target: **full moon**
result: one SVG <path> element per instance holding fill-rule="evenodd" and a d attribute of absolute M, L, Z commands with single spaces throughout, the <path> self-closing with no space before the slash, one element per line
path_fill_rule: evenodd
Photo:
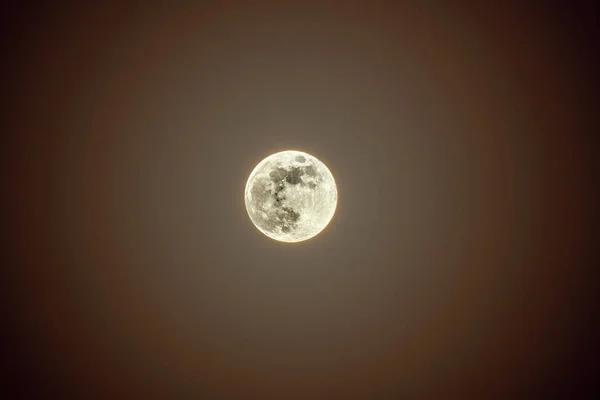
<path fill-rule="evenodd" d="M 325 164 L 316 158 L 304 152 L 289 150 L 270 155 L 259 163 L 250 175 L 245 188 L 245 203 L 248 214 L 255 226 L 264 234 L 272 239 L 288 243 L 304 241 L 317 235 L 326 227 L 333 217 L 337 204 L 337 188 L 332 174 Z"/>

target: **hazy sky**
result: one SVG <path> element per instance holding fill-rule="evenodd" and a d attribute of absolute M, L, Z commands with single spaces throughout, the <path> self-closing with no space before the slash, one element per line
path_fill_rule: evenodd
<path fill-rule="evenodd" d="M 225 398 L 256 399 L 539 398 L 581 390 L 591 377 L 593 290 L 592 265 L 597 197 L 595 171 L 598 94 L 596 85 L 598 14 L 591 3 L 565 7 L 496 5 L 473 7 L 446 2 L 388 4 L 369 2 L 270 4 L 226 2 L 182 7 L 98 3 L 95 7 L 85 3 L 75 7 L 12 5 L 3 18 L 3 92 L 6 96 L 5 185 L 8 269 L 3 296 L 9 387 L 17 398 Z M 339 199 L 336 214 L 327 228 L 316 238 L 293 245 L 273 241 L 255 230 L 244 207 L 244 187 L 251 170 L 266 156 L 285 149 L 303 150 L 325 162 L 336 178 Z"/>

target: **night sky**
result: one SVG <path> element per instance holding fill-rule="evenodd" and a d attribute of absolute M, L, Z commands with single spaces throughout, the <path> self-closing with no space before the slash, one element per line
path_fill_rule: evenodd
<path fill-rule="evenodd" d="M 591 390 L 597 359 L 596 298 L 597 225 L 598 85 L 600 14 L 592 1 L 550 6 L 547 2 L 337 2 L 197 2 L 193 5 L 110 2 L 56 6 L 13 1 L 1 6 L 2 141 L 4 254 L 1 303 L 3 390 L 10 399 L 151 399 L 493 399 L 580 398 Z M 339 199 L 336 214 L 323 233 L 305 242 L 287 245 L 267 238 L 254 227 L 245 210 L 244 187 L 251 170 L 266 156 L 289 148 L 306 152 L 325 162 L 336 179 Z"/>

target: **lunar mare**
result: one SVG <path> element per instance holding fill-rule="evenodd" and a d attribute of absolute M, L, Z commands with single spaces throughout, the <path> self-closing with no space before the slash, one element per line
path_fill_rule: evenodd
<path fill-rule="evenodd" d="M 333 217 L 337 204 L 337 188 L 333 176 L 324 163 L 307 153 L 289 150 L 274 154 L 261 161 L 250 174 L 245 190 L 245 202 L 248 215 L 256 227 L 269 238 L 284 242 L 300 242 L 314 237 L 326 227 Z"/>

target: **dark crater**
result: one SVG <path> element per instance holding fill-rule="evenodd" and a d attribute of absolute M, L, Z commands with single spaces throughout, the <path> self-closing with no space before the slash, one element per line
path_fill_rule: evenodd
<path fill-rule="evenodd" d="M 285 193 L 284 195 L 283 191 L 285 187 L 283 181 L 282 181 L 277 184 L 277 185 L 274 190 L 275 191 L 274 196 L 275 199 L 274 204 L 275 207 L 281 207 L 282 203 L 286 198 Z"/>
<path fill-rule="evenodd" d="M 296 212 L 291 208 L 287 207 L 283 207 L 282 210 L 285 211 L 284 218 L 286 221 L 291 222 L 297 222 L 300 216 L 300 214 Z"/>
<path fill-rule="evenodd" d="M 300 214 L 296 212 L 291 208 L 287 207 L 282 207 L 277 209 L 275 222 L 273 221 L 277 226 L 281 227 L 282 232 L 287 233 L 293 230 L 297 226 L 297 222 L 300 217 Z"/>
<path fill-rule="evenodd" d="M 275 188 L 275 194 L 280 194 L 285 188 L 285 184 L 284 186 L 283 182 L 279 182 Z"/>
<path fill-rule="evenodd" d="M 292 167 L 290 171 L 282 168 L 278 168 L 270 172 L 269 176 L 273 182 L 280 184 L 284 181 L 290 184 L 295 185 L 302 183 L 301 177 L 305 174 L 303 167 Z"/>
<path fill-rule="evenodd" d="M 295 167 L 293 167 L 291 171 L 288 171 L 288 173 L 286 177 L 286 181 L 291 184 L 294 185 L 298 184 L 302 182 L 301 177 L 303 174 L 304 176 L 304 172 L 301 168 Z"/>
<path fill-rule="evenodd" d="M 317 176 L 316 170 L 315 170 L 314 166 L 310 165 L 303 168 L 306 175 L 313 177 Z"/>
<path fill-rule="evenodd" d="M 271 171 L 269 175 L 273 182 L 279 182 L 283 180 L 289 172 L 282 168 L 276 168 L 275 170 Z"/>

